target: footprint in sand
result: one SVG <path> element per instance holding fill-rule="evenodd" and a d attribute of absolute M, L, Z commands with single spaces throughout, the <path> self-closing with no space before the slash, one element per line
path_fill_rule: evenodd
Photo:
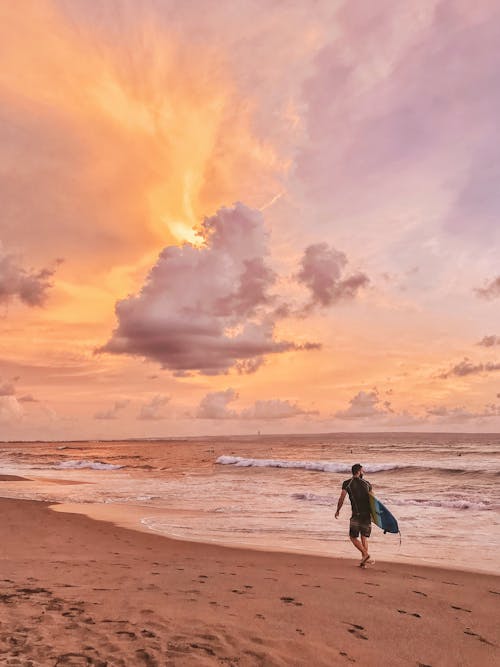
<path fill-rule="evenodd" d="M 464 611 L 470 613 L 472 613 L 470 609 L 463 608 L 459 606 L 454 605 L 450 605 L 452 609 L 457 610 Z"/>
<path fill-rule="evenodd" d="M 469 628 L 464 629 L 464 634 L 477 638 L 481 643 L 484 643 L 490 646 L 495 646 L 495 644 L 494 644 L 479 634 L 474 632 Z"/>
<path fill-rule="evenodd" d="M 408 612 L 405 610 L 397 609 L 398 613 L 408 615 L 410 615 L 417 618 L 421 618 L 421 616 L 419 613 L 413 612 Z"/>
<path fill-rule="evenodd" d="M 158 663 L 148 652 L 143 649 L 138 649 L 136 652 L 136 656 L 139 661 L 135 663 L 136 667 L 158 667 Z"/>
<path fill-rule="evenodd" d="M 368 637 L 360 632 L 361 630 L 365 630 L 364 626 L 358 624 L 350 623 L 346 623 L 352 627 L 348 628 L 348 632 L 352 634 L 355 637 L 359 639 L 368 640 Z"/>
<path fill-rule="evenodd" d="M 295 601 L 296 600 L 292 597 L 287 596 L 283 596 L 279 599 L 282 601 L 288 604 L 293 604 L 296 606 L 303 606 L 303 603 Z"/>
<path fill-rule="evenodd" d="M 427 594 L 423 592 L 415 590 L 411 591 L 416 594 L 420 595 L 424 597 L 427 597 Z"/>
<path fill-rule="evenodd" d="M 356 594 L 359 594 L 364 595 L 370 598 L 373 598 L 374 596 L 362 591 L 356 591 Z"/>
<path fill-rule="evenodd" d="M 345 658 L 350 662 L 355 663 L 356 661 L 356 660 L 348 655 L 347 652 L 343 651 L 339 651 L 339 655 L 340 655 Z"/>
<path fill-rule="evenodd" d="M 119 636 L 125 636 L 131 639 L 137 639 L 137 637 L 135 633 L 130 631 L 120 630 L 114 633 Z"/>
<path fill-rule="evenodd" d="M 157 636 L 155 633 L 149 630 L 145 629 L 143 629 L 142 631 L 141 629 L 141 634 L 143 637 L 150 638 L 156 638 Z"/>

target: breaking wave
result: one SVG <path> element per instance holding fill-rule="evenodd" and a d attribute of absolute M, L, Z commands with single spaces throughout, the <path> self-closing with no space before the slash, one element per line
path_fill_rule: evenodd
<path fill-rule="evenodd" d="M 223 455 L 217 458 L 216 463 L 223 465 L 232 465 L 236 467 L 262 467 L 296 469 L 334 473 L 344 473 L 351 474 L 351 464 L 320 461 L 289 460 L 271 459 L 260 459 Z M 450 474 L 485 473 L 496 475 L 500 475 L 499 470 L 493 470 L 491 466 L 482 468 L 472 464 L 471 468 L 441 465 L 433 465 L 426 462 L 425 464 L 390 463 L 372 464 L 364 464 L 363 469 L 368 474 L 390 471 L 440 471 Z"/>

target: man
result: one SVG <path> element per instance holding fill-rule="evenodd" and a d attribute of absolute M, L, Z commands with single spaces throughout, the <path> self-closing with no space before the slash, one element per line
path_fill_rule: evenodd
<path fill-rule="evenodd" d="M 337 520 L 347 493 L 349 496 L 352 508 L 352 515 L 350 520 L 349 535 L 351 541 L 356 548 L 361 552 L 362 556 L 360 567 L 365 567 L 365 565 L 374 563 L 369 554 L 368 549 L 368 539 L 371 533 L 371 518 L 369 500 L 369 493 L 372 489 L 371 484 L 363 479 L 363 469 L 361 464 L 354 464 L 352 467 L 352 478 L 344 481 L 342 485 L 342 490 L 338 502 L 335 517 Z"/>

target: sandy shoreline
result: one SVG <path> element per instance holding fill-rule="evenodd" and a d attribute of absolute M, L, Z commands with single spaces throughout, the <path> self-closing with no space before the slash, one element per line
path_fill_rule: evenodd
<path fill-rule="evenodd" d="M 0 595 L 0 664 L 30 667 L 92 665 L 96 666 L 253 665 L 431 665 L 495 665 L 500 660 L 498 619 L 500 608 L 500 577 L 418 566 L 378 563 L 365 571 L 355 566 L 357 561 L 237 549 L 175 540 L 118 527 L 80 515 L 51 512 L 44 502 L 0 499 L 3 519 L 3 537 L 0 552 L 2 567 Z"/>

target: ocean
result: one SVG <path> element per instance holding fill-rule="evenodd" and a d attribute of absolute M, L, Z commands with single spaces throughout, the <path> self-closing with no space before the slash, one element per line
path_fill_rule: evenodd
<path fill-rule="evenodd" d="M 271 550 L 319 554 L 332 557 L 359 558 L 347 537 L 350 510 L 348 498 L 337 521 L 334 516 L 342 481 L 349 478 L 352 463 L 361 463 L 376 495 L 398 519 L 402 536 L 386 534 L 373 525 L 370 551 L 374 559 L 437 565 L 452 568 L 498 573 L 500 541 L 500 434 L 491 434 L 339 433 L 335 434 L 190 438 L 182 439 L 33 443 L 0 443 L 0 474 L 28 477 L 26 482 L 0 481 L 0 497 L 36 499 L 61 504 L 64 510 L 81 512 L 173 538 Z"/>

